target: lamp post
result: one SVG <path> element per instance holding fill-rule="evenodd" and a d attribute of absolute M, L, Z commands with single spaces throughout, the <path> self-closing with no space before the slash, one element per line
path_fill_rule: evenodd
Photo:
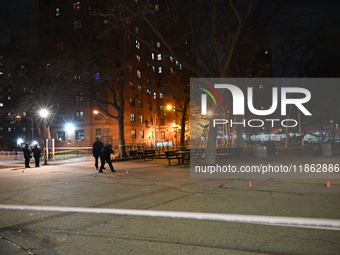
<path fill-rule="evenodd" d="M 46 128 L 47 118 L 49 114 L 49 112 L 45 109 L 41 109 L 39 112 L 40 117 L 44 118 L 43 119 L 43 130 L 44 128 L 43 133 L 44 131 L 43 140 L 44 140 L 43 143 L 44 159 L 44 164 L 42 165 L 48 165 L 47 160 L 48 146 L 46 149 Z"/>
<path fill-rule="evenodd" d="M 100 114 L 105 117 L 107 123 L 108 118 L 109 117 L 100 111 L 96 110 L 95 110 L 92 112 L 96 115 Z M 102 124 L 102 129 L 101 127 L 102 133 L 103 133 L 104 132 L 103 127 L 104 121 Z M 102 135 L 104 135 L 102 134 L 100 134 Z"/>

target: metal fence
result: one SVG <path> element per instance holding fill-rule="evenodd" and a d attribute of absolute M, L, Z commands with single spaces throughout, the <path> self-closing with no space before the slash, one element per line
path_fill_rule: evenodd
<path fill-rule="evenodd" d="M 49 151 L 48 160 L 61 160 L 75 158 L 92 155 L 92 147 L 56 147 L 54 151 L 51 150 Z M 23 153 L 22 151 L 0 151 L 0 160 L 24 160 Z M 42 153 L 42 155 L 41 159 L 44 159 L 44 153 Z"/>

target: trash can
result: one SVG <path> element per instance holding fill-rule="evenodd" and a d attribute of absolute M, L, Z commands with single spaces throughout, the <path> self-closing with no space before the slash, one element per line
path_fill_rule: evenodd
<path fill-rule="evenodd" d="M 331 143 L 322 143 L 322 155 L 325 156 L 332 156 L 332 147 Z"/>
<path fill-rule="evenodd" d="M 258 144 L 255 144 L 253 152 L 254 154 L 254 158 L 262 158 L 263 156 L 263 149 L 262 145 Z"/>
<path fill-rule="evenodd" d="M 267 148 L 267 153 L 270 154 L 274 154 L 276 151 L 276 142 L 274 141 L 268 141 L 264 142 L 264 144 Z"/>
<path fill-rule="evenodd" d="M 266 146 L 262 146 L 262 157 L 265 157 L 263 158 L 267 157 L 267 147 Z"/>

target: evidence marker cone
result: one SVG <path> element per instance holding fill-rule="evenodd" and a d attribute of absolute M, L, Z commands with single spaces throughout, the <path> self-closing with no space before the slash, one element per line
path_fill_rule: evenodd
<path fill-rule="evenodd" d="M 253 186 L 251 181 L 249 181 L 247 186 L 252 187 Z"/>
<path fill-rule="evenodd" d="M 330 181 L 327 181 L 326 185 L 327 187 L 331 187 Z"/>

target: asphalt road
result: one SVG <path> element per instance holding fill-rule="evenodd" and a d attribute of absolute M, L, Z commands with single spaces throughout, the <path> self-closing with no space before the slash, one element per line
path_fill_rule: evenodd
<path fill-rule="evenodd" d="M 23 169 L 23 163 L 4 166 L 0 170 L 0 204 L 69 207 L 127 209 L 213 213 L 247 215 L 281 216 L 332 219 L 340 219 L 340 179 L 307 179 L 303 178 L 293 179 L 272 178 L 250 179 L 245 178 L 231 179 L 190 178 L 189 167 L 179 165 L 167 166 L 167 161 L 163 159 L 156 159 L 152 161 L 130 161 L 113 163 L 117 173 L 106 170 L 100 175 L 94 168 L 92 158 L 83 158 L 74 160 L 50 162 L 50 165 L 36 168 Z M 340 254 L 340 231 L 282 226 L 276 226 L 208 220 L 161 217 L 133 216 L 93 213 L 5 210 L 0 210 L 0 254 L 127 254 L 292 254 Z M 229 159 L 235 164 L 247 159 Z M 275 155 L 267 160 L 276 161 Z M 330 180 L 331 187 L 324 185 Z M 250 180 L 253 186 L 247 186 Z"/>

